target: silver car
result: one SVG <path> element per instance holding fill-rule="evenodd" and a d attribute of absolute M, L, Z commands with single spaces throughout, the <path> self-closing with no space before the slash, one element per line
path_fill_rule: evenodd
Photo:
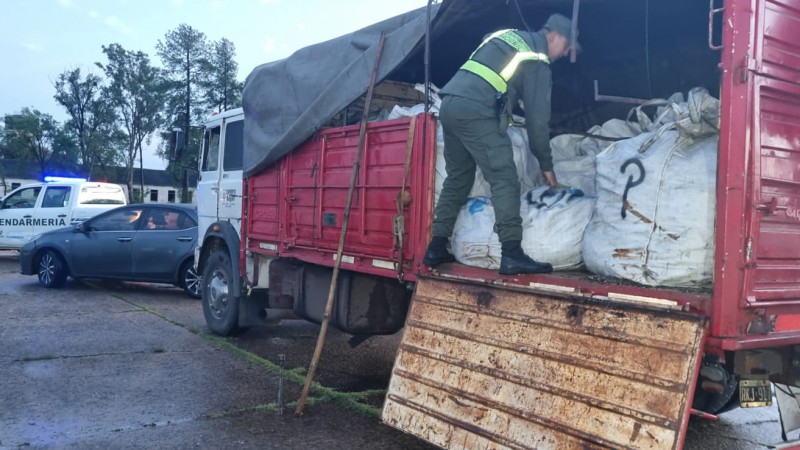
<path fill-rule="evenodd" d="M 178 204 L 135 204 L 114 209 L 79 224 L 38 235 L 20 250 L 21 274 L 37 275 L 40 285 L 49 288 L 62 287 L 68 275 L 74 278 L 95 278 L 164 283 L 180 286 L 189 296 L 200 298 L 200 284 L 192 261 L 197 239 L 197 214 L 194 206 Z"/>

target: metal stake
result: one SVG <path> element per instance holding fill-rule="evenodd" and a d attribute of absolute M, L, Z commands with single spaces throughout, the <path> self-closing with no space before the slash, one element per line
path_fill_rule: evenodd
<path fill-rule="evenodd" d="M 279 378 L 276 415 L 282 416 L 284 412 L 283 393 L 284 367 L 285 355 L 281 353 L 278 358 L 280 370 L 279 371 Z"/>
<path fill-rule="evenodd" d="M 328 326 L 334 300 L 349 218 L 354 190 L 360 166 L 361 155 L 365 145 L 366 131 L 368 115 L 379 68 L 385 40 L 385 32 L 381 32 L 378 45 L 375 62 L 366 96 L 364 110 L 360 127 L 358 146 L 353 168 L 343 217 L 339 243 L 334 264 L 331 285 L 321 326 L 320 332 L 301 396 L 296 407 L 295 414 L 301 417 L 304 405 L 310 390 L 320 357 Z"/>

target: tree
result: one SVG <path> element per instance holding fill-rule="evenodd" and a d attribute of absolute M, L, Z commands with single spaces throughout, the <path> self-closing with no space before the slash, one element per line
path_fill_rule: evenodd
<path fill-rule="evenodd" d="M 162 98 L 165 85 L 160 71 L 151 65 L 149 58 L 144 52 L 127 51 L 117 43 L 101 47 L 108 60 L 107 64 L 96 63 L 104 72 L 109 81 L 109 85 L 103 89 L 103 94 L 114 108 L 121 122 L 123 131 L 121 138 L 123 142 L 122 161 L 126 170 L 126 179 L 130 200 L 133 201 L 133 171 L 137 156 L 139 156 L 141 165 L 142 146 L 158 128 L 161 123 Z M 140 179 L 140 191 L 144 192 L 144 180 Z"/>
<path fill-rule="evenodd" d="M 52 149 L 52 153 L 50 161 L 50 171 L 56 171 L 63 174 L 74 174 L 78 173 L 79 163 L 79 151 L 75 135 L 72 129 L 65 124 L 56 128 L 53 138 Z"/>
<path fill-rule="evenodd" d="M 209 45 L 208 53 L 200 84 L 203 90 L 203 97 L 205 105 L 212 111 L 220 112 L 241 106 L 241 92 L 244 84 L 237 82 L 238 64 L 235 60 L 235 45 L 227 39 L 223 38 Z"/>
<path fill-rule="evenodd" d="M 22 160 L 35 161 L 40 168 L 40 179 L 46 173 L 53 153 L 53 144 L 58 131 L 58 123 L 49 115 L 34 109 L 25 108 L 18 114 L 5 116 L 4 150 L 8 150 L 10 154 L 4 156 Z"/>
<path fill-rule="evenodd" d="M 67 125 L 74 131 L 78 145 L 80 157 L 81 171 L 84 176 L 90 177 L 94 164 L 105 168 L 109 162 L 115 160 L 117 150 L 110 140 L 116 128 L 116 117 L 113 108 L 106 98 L 100 95 L 102 88 L 100 77 L 90 73 L 83 77 L 80 68 L 64 71 L 59 75 L 54 85 L 56 91 L 55 100 L 65 108 L 70 117 Z"/>
<path fill-rule="evenodd" d="M 179 126 L 184 130 L 185 143 L 188 149 L 190 130 L 193 122 L 198 124 L 203 115 L 199 108 L 201 87 L 200 83 L 202 70 L 207 63 L 206 57 L 207 53 L 206 37 L 203 33 L 185 24 L 181 24 L 175 29 L 167 32 L 163 41 L 159 40 L 156 47 L 169 79 L 168 114 L 172 120 L 172 124 Z M 181 202 L 189 202 L 188 174 L 184 168 L 181 183 Z M 196 166 L 197 155 L 192 152 L 185 152 L 184 159 L 178 164 L 185 165 L 191 165 Z"/>

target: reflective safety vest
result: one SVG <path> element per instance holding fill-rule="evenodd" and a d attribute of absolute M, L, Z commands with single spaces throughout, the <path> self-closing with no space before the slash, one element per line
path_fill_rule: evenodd
<path fill-rule="evenodd" d="M 535 61 L 539 61 L 549 64 L 550 62 L 548 55 L 543 53 L 534 52 L 521 36 L 514 30 L 500 30 L 488 36 L 472 54 L 467 62 L 461 66 L 461 69 L 471 72 L 481 77 L 491 85 L 501 94 L 507 93 L 507 84 L 521 62 L 529 60 Z M 473 59 L 476 53 L 485 45 L 494 38 L 501 40 L 510 46 L 516 51 L 513 57 L 499 73 L 487 66 Z"/>

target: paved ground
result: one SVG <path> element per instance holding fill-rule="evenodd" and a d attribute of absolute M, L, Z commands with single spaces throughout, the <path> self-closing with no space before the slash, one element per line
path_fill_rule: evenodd
<path fill-rule="evenodd" d="M 239 337 L 223 339 L 207 334 L 199 301 L 189 299 L 177 288 L 145 284 L 69 281 L 63 290 L 40 289 L 34 277 L 19 276 L 16 255 L 0 252 L 0 448 L 245 448 L 430 449 L 425 443 L 380 424 L 377 415 L 386 388 L 399 336 L 373 337 L 355 349 L 349 348 L 347 335 L 331 331 L 316 378 L 322 387 L 312 395 L 303 417 L 294 417 L 293 403 L 299 396 L 303 376 L 313 352 L 319 327 L 304 322 L 287 320 L 280 326 L 251 330 Z M 719 422 L 693 421 L 689 429 L 685 449 L 767 449 L 781 441 L 776 408 L 738 410 L 722 416 Z M 286 356 L 283 398 L 288 403 L 283 416 L 275 415 L 278 395 L 279 354 Z"/>

